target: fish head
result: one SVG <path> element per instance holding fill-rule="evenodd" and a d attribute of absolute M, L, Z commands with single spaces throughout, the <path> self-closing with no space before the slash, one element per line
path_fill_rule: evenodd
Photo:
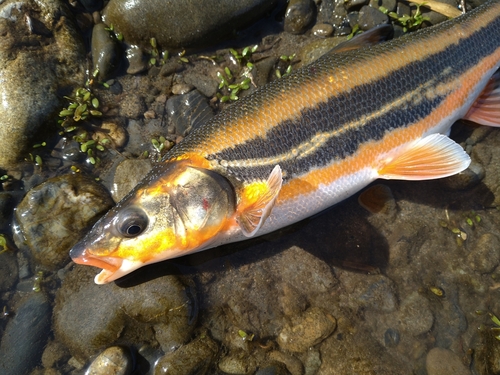
<path fill-rule="evenodd" d="M 235 210 L 235 194 L 231 183 L 221 175 L 208 169 L 195 167 L 183 160 L 158 164 L 137 187 L 97 222 L 83 240 L 71 249 L 70 255 L 75 263 L 99 267 L 103 269 L 95 278 L 96 284 L 104 284 L 117 279 L 147 264 L 177 257 L 205 249 L 221 235 L 229 224 Z"/>

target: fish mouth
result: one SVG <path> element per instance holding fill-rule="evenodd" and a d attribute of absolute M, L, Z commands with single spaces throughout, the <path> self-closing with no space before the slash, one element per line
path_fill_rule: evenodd
<path fill-rule="evenodd" d="M 95 282 L 99 284 L 107 283 L 121 276 L 113 277 L 113 275 L 117 274 L 122 266 L 123 260 L 122 258 L 107 256 L 97 256 L 89 253 L 89 251 L 82 246 L 77 245 L 70 251 L 70 255 L 73 261 L 78 264 L 94 266 L 103 270 L 96 276 Z"/>

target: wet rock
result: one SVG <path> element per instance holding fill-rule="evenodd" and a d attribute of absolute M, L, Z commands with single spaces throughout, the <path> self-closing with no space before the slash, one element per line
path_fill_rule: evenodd
<path fill-rule="evenodd" d="M 278 351 L 271 351 L 268 356 L 269 360 L 284 364 L 289 372 L 293 375 L 302 375 L 304 372 L 303 363 L 297 358 L 289 354 Z"/>
<path fill-rule="evenodd" d="M 163 348 L 176 347 L 187 341 L 191 334 L 197 314 L 192 289 L 181 283 L 177 277 L 172 275 L 162 276 L 138 285 L 121 288 L 114 283 L 105 285 L 94 285 L 95 268 L 78 266 L 67 274 L 56 296 L 54 320 L 55 337 L 66 346 L 74 357 L 83 362 L 107 346 L 124 344 L 132 342 L 138 346 L 148 344 L 156 347 L 159 341 Z M 170 324 L 169 337 L 155 337 L 154 327 L 159 324 Z"/>
<path fill-rule="evenodd" d="M 369 1 L 370 0 L 348 0 L 345 5 L 347 10 L 351 10 L 355 9 L 359 10 L 362 6 L 367 5 L 368 5 Z"/>
<path fill-rule="evenodd" d="M 388 24 L 389 22 L 388 16 L 377 9 L 369 6 L 363 6 L 359 12 L 359 17 L 358 21 L 360 29 L 366 31 L 371 29 L 379 25 Z"/>
<path fill-rule="evenodd" d="M 117 166 L 114 177 L 113 184 L 114 188 L 110 191 L 115 202 L 119 201 L 138 184 L 141 179 L 152 169 L 151 159 L 126 159 Z"/>
<path fill-rule="evenodd" d="M 470 371 L 464 366 L 460 359 L 456 354 L 449 350 L 442 348 L 436 347 L 429 351 L 426 358 L 426 369 L 428 375 L 442 375 L 446 374 L 461 375 L 471 375 Z"/>
<path fill-rule="evenodd" d="M 381 275 L 367 277 L 365 276 L 359 279 L 354 291 L 350 294 L 350 298 L 358 304 L 377 311 L 384 312 L 390 312 L 395 310 L 397 306 L 397 298 L 396 298 L 394 285 L 392 281 L 386 277 Z M 357 279 L 357 277 L 353 275 L 353 277 Z"/>
<path fill-rule="evenodd" d="M 249 353 L 242 350 L 234 350 L 228 355 L 222 358 L 219 362 L 218 366 L 220 370 L 227 374 L 243 375 L 252 374 L 256 371 L 256 365 L 255 360 L 251 357 Z"/>
<path fill-rule="evenodd" d="M 106 190 L 99 184 L 94 181 L 79 174 L 59 176 L 48 180 L 28 192 L 16 209 L 16 219 L 32 254 L 38 263 L 52 270 L 60 268 L 69 261 L 69 249 L 77 242 L 81 230 L 85 228 L 101 214 L 110 208 L 113 203 Z"/>
<path fill-rule="evenodd" d="M 35 366 L 39 363 L 42 353 L 47 341 L 50 332 L 51 310 L 50 304 L 46 296 L 42 293 L 31 293 L 20 302 L 15 310 L 15 315 L 8 323 L 2 338 L 0 345 L 0 372 L 4 375 L 13 375 L 26 374 Z"/>
<path fill-rule="evenodd" d="M 370 0 L 369 5 L 377 9 L 382 6 L 390 12 L 392 12 L 396 10 L 396 6 L 397 4 L 396 0 Z"/>
<path fill-rule="evenodd" d="M 306 352 L 310 347 L 318 344 L 328 337 L 335 329 L 336 325 L 336 319 L 321 309 L 315 307 L 311 307 L 303 313 L 301 317 L 292 318 L 292 323 L 285 326 L 278 335 L 278 343 L 282 349 L 294 352 Z"/>
<path fill-rule="evenodd" d="M 107 143 L 107 146 L 114 148 L 122 148 L 127 143 L 128 135 L 121 123 L 121 121 L 104 121 L 101 125 L 99 129 L 95 131 L 92 137 L 95 141 L 100 142 L 104 142 L 105 139 L 112 143 Z"/>
<path fill-rule="evenodd" d="M 290 373 L 284 364 L 277 362 L 271 362 L 260 366 L 258 371 L 254 374 L 257 375 L 289 375 Z"/>
<path fill-rule="evenodd" d="M 314 35 L 320 37 L 328 37 L 332 35 L 334 31 L 334 27 L 330 24 L 324 23 L 322 24 L 316 24 L 312 29 L 313 36 Z"/>
<path fill-rule="evenodd" d="M 172 122 L 175 128 L 176 133 L 185 136 L 194 128 L 201 126 L 213 116 L 213 111 L 209 106 L 205 97 L 195 90 L 187 94 L 175 96 L 167 100 L 167 110 L 170 116 Z"/>
<path fill-rule="evenodd" d="M 145 45 L 153 35 L 156 39 L 158 44 L 163 48 L 181 48 L 205 43 L 212 44 L 222 37 L 236 29 L 240 29 L 267 12 L 276 4 L 276 0 L 244 0 L 236 2 L 230 0 L 218 2 L 216 7 L 211 1 L 196 1 L 192 0 L 172 1 L 167 2 L 159 0 L 135 1 L 111 0 L 104 10 L 103 18 L 108 25 L 113 24 L 117 31 L 123 33 L 125 41 L 130 44 Z"/>
<path fill-rule="evenodd" d="M 47 345 L 44 350 L 42 356 L 42 363 L 43 367 L 48 368 L 55 367 L 62 363 L 64 359 L 69 359 L 69 353 L 63 345 L 57 341 L 51 340 Z"/>
<path fill-rule="evenodd" d="M 112 77 L 116 71 L 120 63 L 121 53 L 118 42 L 107 29 L 106 25 L 102 23 L 94 25 L 92 32 L 91 48 L 92 56 L 93 66 L 99 70 L 99 74 L 98 76 L 99 80 L 104 81 Z"/>
<path fill-rule="evenodd" d="M 211 77 L 204 74 L 199 73 L 195 71 L 188 71 L 183 77 L 186 84 L 194 86 L 200 93 L 209 98 L 214 96 L 217 91 L 219 82 Z"/>
<path fill-rule="evenodd" d="M 181 375 L 190 374 L 203 375 L 207 373 L 208 369 L 215 357 L 218 351 L 218 347 L 216 343 L 206 335 L 202 335 L 189 343 L 181 347 L 175 351 L 167 354 L 160 358 L 157 363 L 154 370 L 154 375 L 161 375 L 165 374 L 172 375 Z"/>
<path fill-rule="evenodd" d="M 498 265 L 500 261 L 500 242 L 497 236 L 491 233 L 485 233 L 479 238 L 474 247 L 467 257 L 468 264 L 477 272 L 483 274 L 491 273 Z"/>
<path fill-rule="evenodd" d="M 129 350 L 118 346 L 114 346 L 108 348 L 98 355 L 85 372 L 86 375 L 129 375 L 132 369 L 132 364 Z"/>
<path fill-rule="evenodd" d="M 400 340 L 400 334 L 398 330 L 392 328 L 388 328 L 384 333 L 384 345 L 387 347 L 391 348 L 395 347 L 399 344 Z"/>
<path fill-rule="evenodd" d="M 0 3 L 0 25 L 2 40 L 0 47 L 0 74 L 2 81 L 0 88 L 0 96 L 2 100 L 0 104 L 0 167 L 6 168 L 13 165 L 20 160 L 41 130 L 61 107 L 61 92 L 70 92 L 72 88 L 84 83 L 84 69 L 82 64 L 86 59 L 81 41 L 71 21 L 71 14 L 62 1 L 48 0 L 42 3 L 32 0 L 28 0 L 22 3 L 9 0 Z M 37 34 L 36 30 L 27 28 L 24 14 L 29 14 L 32 19 L 42 24 L 49 31 L 49 35 Z"/>
<path fill-rule="evenodd" d="M 443 182 L 449 189 L 456 190 L 462 190 L 471 188 L 477 185 L 484 179 L 485 175 L 485 171 L 483 167 L 479 164 L 473 161 L 468 168 L 462 172 L 449 177 L 443 180 Z"/>
<path fill-rule="evenodd" d="M 16 258 L 16 255 L 12 249 L 0 253 L 0 292 L 4 292 L 8 290 L 13 287 L 18 280 L 19 273 L 18 266 Z"/>
<path fill-rule="evenodd" d="M 311 23 L 314 17 L 314 11 L 313 4 L 311 0 L 290 0 L 287 7 L 285 15 L 284 26 L 284 30 L 290 33 L 295 34 L 300 34 L 304 32 L 309 24 Z"/>
<path fill-rule="evenodd" d="M 308 44 L 300 50 L 298 54 L 298 58 L 300 61 L 299 67 L 307 65 L 311 63 L 341 43 L 347 40 L 347 37 L 338 37 L 334 38 L 328 38 L 314 41 Z"/>
<path fill-rule="evenodd" d="M 130 46 L 126 51 L 126 56 L 128 63 L 127 74 L 137 74 L 146 71 L 149 66 L 148 58 L 141 48 L 137 46 Z"/>
<path fill-rule="evenodd" d="M 401 303 L 400 310 L 398 311 L 396 320 L 400 323 L 400 330 L 413 336 L 417 336 L 430 331 L 434 322 L 434 317 L 429 307 L 428 299 L 416 293 L 414 293 L 407 298 Z"/>

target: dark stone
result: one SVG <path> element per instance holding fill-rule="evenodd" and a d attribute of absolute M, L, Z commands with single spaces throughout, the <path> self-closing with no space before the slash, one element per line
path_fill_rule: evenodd
<path fill-rule="evenodd" d="M 209 120 L 214 115 L 206 100 L 196 89 L 184 95 L 177 95 L 167 100 L 167 110 L 175 127 L 176 133 L 184 136 L 189 133 L 192 129 L 200 126 Z"/>
<path fill-rule="evenodd" d="M 42 292 L 30 294 L 20 302 L 19 306 L 15 310 L 15 315 L 8 323 L 0 344 L 0 372 L 4 375 L 18 375 L 28 373 L 40 362 L 43 350 L 47 342 L 50 329 L 51 309 L 50 304 L 47 298 Z"/>
<path fill-rule="evenodd" d="M 304 32 L 309 24 L 311 23 L 314 17 L 314 8 L 311 0 L 290 0 L 286 11 L 284 25 L 284 30 L 290 33 L 295 34 L 300 34 Z"/>
<path fill-rule="evenodd" d="M 187 0 L 164 1 L 160 0 L 131 1 L 117 0 L 111 0 L 103 11 L 103 18 L 108 25 L 113 24 L 116 30 L 124 35 L 124 39 L 127 43 L 146 46 L 150 38 L 154 35 L 160 48 L 180 48 L 205 44 L 212 44 L 226 35 L 230 34 L 236 29 L 241 29 L 267 12 L 276 4 L 277 0 L 244 0 L 236 1 L 230 0 L 218 1 L 215 7 L 213 1 Z"/>
<path fill-rule="evenodd" d="M 389 20 L 388 16 L 377 9 L 369 6 L 363 6 L 359 13 L 359 19 L 358 21 L 360 29 L 366 31 L 371 29 L 379 25 L 388 24 Z"/>

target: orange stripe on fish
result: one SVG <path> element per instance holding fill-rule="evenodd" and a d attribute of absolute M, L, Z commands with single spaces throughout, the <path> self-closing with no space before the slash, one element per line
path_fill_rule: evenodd
<path fill-rule="evenodd" d="M 317 61 L 263 87 L 227 108 L 203 126 L 197 128 L 167 154 L 131 193 L 99 221 L 85 238 L 70 251 L 73 261 L 104 268 L 96 278 L 97 284 L 112 281 L 144 265 L 270 232 L 317 213 L 355 193 L 377 178 L 419 180 L 445 177 L 463 171 L 470 164 L 470 158 L 460 146 L 445 135 L 456 120 L 466 118 L 485 125 L 500 126 L 500 74 L 494 74 L 500 64 L 500 0 L 493 0 L 463 16 L 388 42 L 375 44 L 387 31 L 387 26 L 367 32 L 342 45 Z"/>

